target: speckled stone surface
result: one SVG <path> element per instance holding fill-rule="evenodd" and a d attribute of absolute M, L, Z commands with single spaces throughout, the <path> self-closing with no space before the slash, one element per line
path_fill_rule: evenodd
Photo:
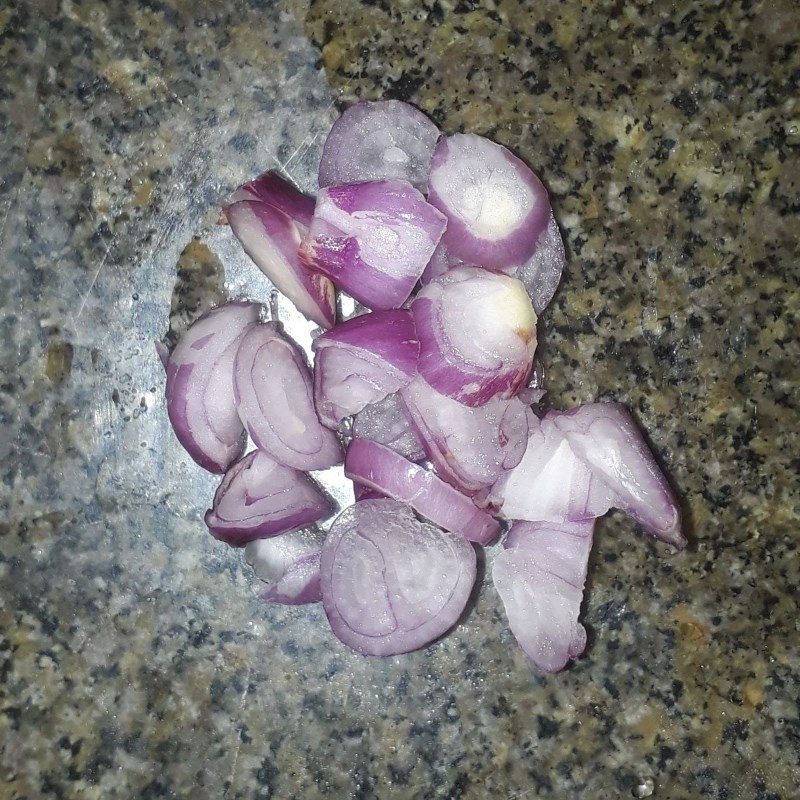
<path fill-rule="evenodd" d="M 769 2 L 387 2 L 232 2 L 27 0 L 0 7 L 0 256 L 0 798 L 52 798 L 619 798 L 631 797 L 784 800 L 800 797 L 798 602 L 798 197 L 800 138 L 798 11 L 792 0 Z M 152 341 L 225 294 L 265 297 L 264 283 L 216 221 L 219 202 L 238 181 L 277 164 L 311 189 L 322 138 L 339 102 L 384 96 L 409 98 L 446 129 L 483 132 L 516 149 L 546 180 L 570 253 L 569 273 L 541 324 L 552 405 L 616 397 L 635 409 L 685 501 L 692 548 L 671 558 L 618 514 L 600 524 L 584 617 L 591 639 L 585 656 L 559 676 L 538 676 L 515 646 L 490 583 L 462 626 L 424 652 L 382 661 L 360 659 L 331 638 L 320 608 L 266 608 L 241 557 L 204 533 L 201 518 L 215 483 L 184 456 L 168 429 Z"/>

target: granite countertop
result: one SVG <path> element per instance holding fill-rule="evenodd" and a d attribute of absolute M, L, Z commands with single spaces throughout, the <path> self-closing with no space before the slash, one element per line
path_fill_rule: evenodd
<path fill-rule="evenodd" d="M 2 223 L 0 306 L 0 796 L 13 800 L 55 798 L 628 798 L 783 800 L 800 797 L 798 605 L 798 201 L 800 125 L 797 7 L 791 0 L 716 2 L 448 1 L 328 0 L 193 2 L 186 0 L 27 0 L 0 9 L 0 219 Z M 683 497 L 692 547 L 672 558 L 619 514 L 600 523 L 584 616 L 591 640 L 585 656 L 559 676 L 539 676 L 515 646 L 491 584 L 454 634 L 422 652 L 383 661 L 358 658 L 329 635 L 320 608 L 278 609 L 262 604 L 241 555 L 206 535 L 201 518 L 215 483 L 182 453 L 168 427 L 152 340 L 226 294 L 264 297 L 264 282 L 216 221 L 220 201 L 240 180 L 277 165 L 311 190 L 323 135 L 340 105 L 356 98 L 400 97 L 416 103 L 447 131 L 472 130 L 511 146 L 545 178 L 571 257 L 556 303 L 542 316 L 542 338 L 553 406 L 613 397 L 633 407 Z"/>

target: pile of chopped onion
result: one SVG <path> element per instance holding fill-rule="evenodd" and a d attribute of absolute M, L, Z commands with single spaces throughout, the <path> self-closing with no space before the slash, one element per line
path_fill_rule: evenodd
<path fill-rule="evenodd" d="M 178 440 L 200 467 L 224 475 L 204 519 L 213 537 L 243 550 L 256 575 L 267 584 L 264 601 L 286 604 L 322 603 L 333 633 L 345 644 L 363 655 L 390 656 L 425 647 L 456 625 L 475 586 L 477 549 L 507 535 L 490 571 L 512 631 L 527 655 L 541 671 L 556 672 L 584 652 L 587 636 L 579 617 L 596 519 L 616 507 L 674 550 L 685 547 L 677 500 L 632 416 L 618 403 L 597 403 L 564 411 L 542 409 L 545 370 L 536 356 L 536 321 L 555 295 L 567 257 L 544 184 L 508 149 L 472 133 L 445 137 L 416 107 L 394 100 L 358 103 L 345 111 L 329 132 L 319 171 L 320 194 L 313 200 L 273 172 L 241 185 L 221 214 L 254 263 L 316 328 L 310 353 L 304 352 L 258 302 L 234 301 L 211 310 L 193 324 L 170 354 L 159 341 L 156 348 L 165 368 L 167 410 Z M 310 473 L 343 464 L 356 502 L 341 510 Z M 337 321 L 336 290 L 361 303 L 366 312 Z"/>

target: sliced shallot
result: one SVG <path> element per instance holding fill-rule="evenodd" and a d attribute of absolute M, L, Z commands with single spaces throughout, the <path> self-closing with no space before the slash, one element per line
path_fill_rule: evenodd
<path fill-rule="evenodd" d="M 264 601 L 288 605 L 297 605 L 321 601 L 320 577 L 319 573 L 321 548 L 326 536 L 317 527 L 311 527 L 269 538 L 252 541 L 245 547 L 244 554 L 247 561 L 253 568 L 256 576 L 267 583 L 268 587 L 261 596 Z"/>
<path fill-rule="evenodd" d="M 319 470 L 342 462 L 341 446 L 335 433 L 322 425 L 317 416 L 314 405 L 311 373 L 299 348 L 281 332 L 275 322 L 252 327 L 241 340 L 235 360 L 234 385 L 238 412 L 254 444 L 281 463 L 302 470 Z"/>
<path fill-rule="evenodd" d="M 528 418 L 534 416 L 529 408 L 516 398 L 505 399 L 495 398 L 480 407 L 472 408 L 437 392 L 418 376 L 401 391 L 401 397 L 425 447 L 426 453 L 441 478 L 465 493 L 472 494 L 495 483 L 499 476 L 519 463 L 525 451 L 528 435 Z"/>
<path fill-rule="evenodd" d="M 404 179 L 421 191 L 426 189 L 431 158 L 440 133 L 435 124 L 419 110 L 407 103 L 397 100 L 372 102 L 362 101 L 346 109 L 332 127 L 325 142 L 319 169 L 319 183 L 321 187 L 381 179 Z"/>
<path fill-rule="evenodd" d="M 396 310 L 369 313 L 350 319 L 314 340 L 312 348 L 315 352 L 314 377 L 314 392 L 317 411 L 322 423 L 335 429 L 345 417 L 358 413 L 368 405 L 377 402 L 406 385 L 416 373 L 419 349 L 412 315 L 408 310 Z"/>
<path fill-rule="evenodd" d="M 510 530 L 504 550 L 495 557 L 492 570 L 493 582 L 503 602 L 511 629 L 523 650 L 540 670 L 550 673 L 562 670 L 569 660 L 578 657 L 586 647 L 586 631 L 578 621 L 593 535 L 594 521 L 566 524 L 518 522 Z"/>
<path fill-rule="evenodd" d="M 245 444 L 244 429 L 235 409 L 233 383 L 234 357 L 243 334 L 257 322 L 262 307 L 258 303 L 232 302 L 215 308 L 197 320 L 185 333 L 169 357 L 167 365 L 166 396 L 168 414 L 177 438 L 192 458 L 202 467 L 212 472 L 222 473 L 243 453 Z"/>
<path fill-rule="evenodd" d="M 434 152 L 428 186 L 428 200 L 448 217 L 448 225 L 442 240 L 451 255 L 467 263 L 497 270 L 522 264 L 532 256 L 538 239 L 547 226 L 550 214 L 550 205 L 546 189 L 530 169 L 507 149 L 485 138 L 472 134 L 457 134 L 440 140 Z"/>
<path fill-rule="evenodd" d="M 687 543 L 681 531 L 680 510 L 671 488 L 637 425 L 626 408 L 619 403 L 597 403 L 575 408 L 554 416 L 554 423 L 564 436 L 577 457 L 583 461 L 597 478 L 605 483 L 615 496 L 614 505 L 632 517 L 654 536 L 678 549 L 683 549 Z"/>
<path fill-rule="evenodd" d="M 334 509 L 333 504 L 306 474 L 278 463 L 264 452 L 255 449 L 236 463 L 228 470 L 215 494 L 212 508 L 205 513 L 206 524 L 214 537 L 238 547 L 255 539 L 273 536 L 311 524 L 330 515 Z"/>
<path fill-rule="evenodd" d="M 406 503 L 424 517 L 448 531 L 460 534 L 470 541 L 485 545 L 495 540 L 500 532 L 499 523 L 488 514 L 475 506 L 470 499 L 440 479 L 430 471 L 409 461 L 387 447 L 365 439 L 354 439 L 348 448 L 345 460 L 345 474 L 352 480 L 379 491 L 387 496 Z"/>
<path fill-rule="evenodd" d="M 425 459 L 426 455 L 423 444 L 398 394 L 391 394 L 382 400 L 367 406 L 354 417 L 353 432 L 354 437 L 367 439 L 383 444 L 411 461 L 417 462 Z"/>
<path fill-rule="evenodd" d="M 479 406 L 496 396 L 510 398 L 524 385 L 530 372 L 536 345 L 536 316 L 524 287 L 517 278 L 472 267 L 461 267 L 449 271 L 420 290 L 412 305 L 420 347 L 419 373 L 434 389 L 466 405 Z"/>
<path fill-rule="evenodd" d="M 456 624 L 466 605 L 476 578 L 476 556 L 473 547 L 464 539 L 416 519 L 409 507 L 390 499 L 361 501 L 345 510 L 334 523 L 322 549 L 321 562 L 321 587 L 324 608 L 334 633 L 346 645 L 364 655 L 388 656 L 415 650 L 437 639 Z"/>
<path fill-rule="evenodd" d="M 556 291 L 566 264 L 566 255 L 563 240 L 554 216 L 551 211 L 547 226 L 539 236 L 533 255 L 517 269 L 515 274 L 523 283 L 531 299 L 534 310 L 539 315 L 548 306 Z"/>
<path fill-rule="evenodd" d="M 426 201 L 420 193 L 404 180 L 382 180 L 331 187 L 320 191 L 308 236 L 301 245 L 300 256 L 305 263 L 329 276 L 337 286 L 370 309 L 383 310 L 400 307 L 408 297 L 432 255 L 446 225 L 445 217 Z"/>
<path fill-rule="evenodd" d="M 329 278 L 303 264 L 299 257 L 300 243 L 310 224 L 314 202 L 274 173 L 267 173 L 238 189 L 224 213 L 232 231 L 255 264 L 270 280 L 298 309 L 305 316 L 325 329 L 335 324 L 336 306 L 335 290 Z"/>

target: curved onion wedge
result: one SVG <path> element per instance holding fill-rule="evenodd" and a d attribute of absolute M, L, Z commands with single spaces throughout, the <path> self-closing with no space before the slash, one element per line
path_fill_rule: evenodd
<path fill-rule="evenodd" d="M 413 462 L 423 461 L 427 455 L 417 432 L 414 427 L 398 394 L 391 394 L 382 400 L 367 406 L 355 416 L 353 426 L 353 437 L 373 440 L 386 446 Z"/>
<path fill-rule="evenodd" d="M 538 239 L 533 255 L 522 265 L 518 267 L 515 274 L 523 283 L 531 299 L 534 310 L 539 315 L 550 303 L 556 291 L 566 264 L 566 255 L 563 240 L 556 221 L 551 211 L 547 226 Z"/>

